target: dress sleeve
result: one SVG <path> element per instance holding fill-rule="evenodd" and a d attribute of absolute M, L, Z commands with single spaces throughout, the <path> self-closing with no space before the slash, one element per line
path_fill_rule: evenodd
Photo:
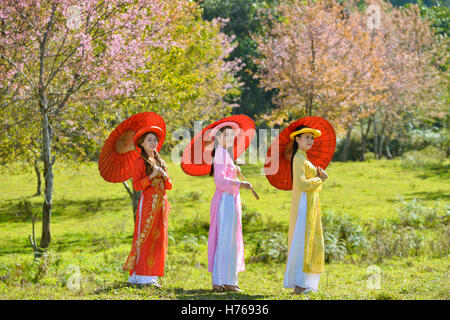
<path fill-rule="evenodd" d="M 144 160 L 139 158 L 135 163 L 133 170 L 132 176 L 133 186 L 136 191 L 140 191 L 146 189 L 150 184 L 149 176 L 145 174 L 145 165 Z"/>
<path fill-rule="evenodd" d="M 239 180 L 226 177 L 226 171 L 227 161 L 231 160 L 227 158 L 227 151 L 221 148 L 218 148 L 214 157 L 214 178 L 216 187 L 221 189 L 226 192 L 233 193 L 240 187 L 241 181 Z"/>
<path fill-rule="evenodd" d="M 310 191 L 315 189 L 321 186 L 322 184 L 322 180 L 317 176 L 313 178 L 307 179 L 306 179 L 305 175 L 306 159 L 305 159 L 301 157 L 295 157 L 294 160 L 294 179 L 296 179 L 300 190 L 305 191 Z"/>
<path fill-rule="evenodd" d="M 172 188 L 172 183 L 170 178 L 166 179 L 168 180 L 164 180 L 165 185 L 165 189 L 167 190 L 171 190 Z"/>

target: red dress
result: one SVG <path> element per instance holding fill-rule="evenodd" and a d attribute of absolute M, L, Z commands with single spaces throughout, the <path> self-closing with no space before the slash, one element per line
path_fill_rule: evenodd
<path fill-rule="evenodd" d="M 167 251 L 168 238 L 167 234 L 168 226 L 168 215 L 170 206 L 167 200 L 166 191 L 172 189 L 172 184 L 169 178 L 166 182 L 159 174 L 149 181 L 149 176 L 145 174 L 145 164 L 144 159 L 140 158 L 136 161 L 133 171 L 133 186 L 136 191 L 143 190 L 139 203 L 136 215 L 135 227 L 132 248 L 126 262 L 123 267 L 124 270 L 129 270 L 130 276 L 135 272 L 136 275 L 152 276 L 163 276 L 164 270 L 164 264 Z"/>

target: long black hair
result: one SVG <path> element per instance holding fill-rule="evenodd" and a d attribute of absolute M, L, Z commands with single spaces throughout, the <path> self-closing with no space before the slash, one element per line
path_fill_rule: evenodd
<path fill-rule="evenodd" d="M 216 134 L 214 142 L 214 147 L 211 153 L 211 167 L 210 171 L 209 176 L 214 176 L 214 161 L 215 151 L 218 144 L 217 138 L 216 138 L 219 132 L 222 134 L 224 133 L 226 129 L 232 129 L 232 128 L 228 126 L 224 126 L 226 127 L 223 127 L 216 132 Z M 227 152 L 231 153 L 230 152 L 227 147 Z"/>
<path fill-rule="evenodd" d="M 296 153 L 298 149 L 298 144 L 296 140 L 296 137 L 300 135 L 302 134 L 300 134 L 295 136 L 294 135 L 292 149 L 291 166 L 291 181 L 293 178 L 293 160 Z M 304 128 L 307 128 L 307 126 L 303 125 L 299 125 L 301 126 L 296 127 L 294 131 L 293 132 L 300 130 Z"/>
<path fill-rule="evenodd" d="M 149 158 L 149 156 L 146 152 L 144 148 L 143 149 L 142 144 L 149 133 L 153 134 L 157 137 L 155 133 L 151 132 L 146 132 L 148 133 L 143 134 L 138 141 L 137 145 L 141 148 L 142 152 L 141 153 L 143 157 L 153 163 L 153 164 L 158 166 L 162 168 L 167 172 L 168 170 L 167 166 L 165 162 L 155 148 L 154 153 L 154 158 Z M 146 160 L 145 162 L 145 168 L 146 175 L 151 175 L 154 169 L 154 167 L 150 165 Z"/>

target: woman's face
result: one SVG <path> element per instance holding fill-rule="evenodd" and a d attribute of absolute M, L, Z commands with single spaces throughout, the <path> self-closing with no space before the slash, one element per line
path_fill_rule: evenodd
<path fill-rule="evenodd" d="M 295 138 L 299 148 L 300 149 L 306 152 L 307 151 L 313 146 L 314 142 L 314 138 L 312 133 L 304 133 L 299 136 L 296 136 Z"/>
<path fill-rule="evenodd" d="M 149 133 L 144 139 L 144 140 L 141 145 L 143 147 L 147 154 L 149 154 L 149 155 L 155 151 L 158 144 L 158 141 L 156 135 L 152 133 Z"/>
<path fill-rule="evenodd" d="M 228 148 L 233 147 L 234 143 L 234 130 L 230 128 L 226 128 L 225 131 L 221 132 L 219 135 L 219 142 L 224 148 Z"/>

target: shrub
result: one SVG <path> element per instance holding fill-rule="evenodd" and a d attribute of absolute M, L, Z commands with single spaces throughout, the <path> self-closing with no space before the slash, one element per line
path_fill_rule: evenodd
<path fill-rule="evenodd" d="M 344 242 L 339 240 L 333 233 L 325 232 L 324 233 L 324 240 L 325 250 L 324 248 L 325 254 L 325 262 L 329 262 L 333 260 L 339 260 L 344 258 L 347 253 L 347 250 Z"/>
<path fill-rule="evenodd" d="M 428 243 L 426 250 L 432 258 L 438 258 L 447 257 L 449 253 L 450 249 L 449 238 L 450 240 L 450 228 L 447 223 L 447 225 L 440 226 Z"/>
<path fill-rule="evenodd" d="M 421 128 L 413 129 L 409 131 L 409 139 L 404 143 L 407 150 L 419 150 L 424 149 L 430 146 L 436 146 L 443 151 L 448 145 L 449 139 L 447 130 L 444 126 L 439 129 L 435 127 L 427 128 Z"/>
<path fill-rule="evenodd" d="M 270 233 L 265 233 L 265 236 L 258 238 L 252 251 L 251 252 L 251 256 L 248 262 L 262 262 L 266 263 L 273 262 L 281 263 L 282 262 L 286 262 L 288 250 L 287 245 L 287 238 L 284 233 L 276 232 Z"/>
<path fill-rule="evenodd" d="M 365 155 L 365 160 L 372 160 L 376 158 L 374 152 L 366 152 Z"/>
<path fill-rule="evenodd" d="M 204 243 L 208 240 L 207 239 L 204 235 L 201 235 L 197 236 L 193 234 L 185 234 L 178 243 L 179 247 L 180 245 L 183 251 L 192 252 L 197 252 L 199 248 L 200 244 Z"/>
<path fill-rule="evenodd" d="M 401 227 L 399 228 L 385 228 L 377 229 L 373 232 L 373 236 L 370 240 L 371 244 L 368 253 L 368 258 L 374 260 L 379 263 L 385 260 L 383 259 L 394 257 L 392 256 L 404 257 L 412 255 L 418 255 L 424 238 L 419 232 L 410 227 Z"/>
<path fill-rule="evenodd" d="M 445 257 L 449 251 L 448 239 L 450 234 L 448 223 L 450 214 L 449 206 L 444 205 L 445 215 L 439 215 L 436 207 L 432 208 L 422 205 L 419 200 L 415 199 L 408 202 L 402 202 L 402 206 L 397 211 L 397 217 L 377 219 L 373 222 L 366 222 L 363 226 L 358 219 L 345 214 L 329 210 L 323 213 L 322 219 L 324 238 L 325 262 L 344 259 L 347 255 L 357 255 L 363 260 L 381 262 L 388 258 L 426 255 L 437 257 Z M 253 247 L 249 262 L 285 262 L 288 253 L 286 232 L 284 227 L 279 225 L 272 225 L 270 220 L 264 223 L 257 212 L 251 212 L 246 215 L 245 221 L 251 226 L 247 225 L 244 234 L 247 243 L 252 243 Z"/>
<path fill-rule="evenodd" d="M 431 208 L 421 205 L 419 200 L 415 199 L 408 202 L 402 202 L 403 206 L 398 209 L 399 224 L 403 226 L 409 226 L 417 229 L 430 228 L 436 227 L 440 223 L 442 219 L 438 216 L 437 212 L 437 208 Z"/>
<path fill-rule="evenodd" d="M 446 151 L 438 148 L 434 146 L 429 146 L 421 150 L 417 150 L 405 152 L 402 156 L 401 161 L 401 167 L 408 169 L 430 169 L 444 166 L 447 158 Z"/>
<path fill-rule="evenodd" d="M 408 202 L 402 202 L 403 206 L 397 210 L 398 216 L 390 219 L 385 218 L 377 220 L 376 223 L 367 225 L 368 235 L 371 244 L 367 254 L 369 259 L 373 259 L 379 262 L 394 256 L 403 257 L 423 254 L 435 257 L 442 257 L 447 255 L 449 251 L 448 238 L 450 231 L 448 225 L 448 221 L 449 213 L 448 206 L 444 206 L 445 215 L 439 215 L 436 207 L 432 208 L 426 207 L 421 204 L 419 200 L 414 199 Z"/>
<path fill-rule="evenodd" d="M 27 259 L 17 263 L 4 266 L 0 269 L 2 273 L 6 273 L 0 277 L 0 280 L 12 284 L 19 285 L 30 284 L 28 283 L 36 284 L 45 277 L 48 273 L 50 268 L 57 268 L 60 261 L 58 260 L 55 261 L 52 256 L 46 253 L 41 256 L 40 258 L 32 260 Z"/>
<path fill-rule="evenodd" d="M 252 232 L 261 230 L 265 227 L 262 220 L 262 216 L 259 212 L 255 211 L 244 210 L 244 206 L 243 208 L 242 213 L 242 219 L 241 217 L 242 224 L 246 231 Z"/>
<path fill-rule="evenodd" d="M 351 161 L 355 161 L 360 160 L 362 152 L 360 136 L 352 135 L 350 139 L 350 144 L 348 152 L 348 160 Z M 334 153 L 332 161 L 340 161 L 341 159 L 342 154 L 344 150 L 345 142 L 345 138 L 337 138 L 336 147 L 335 153 Z"/>
<path fill-rule="evenodd" d="M 364 249 L 369 245 L 363 230 L 356 219 L 351 217 L 346 214 L 340 214 L 330 210 L 322 215 L 322 220 L 324 232 L 325 256 L 325 261 L 329 262 L 329 261 L 342 259 L 347 254 L 356 253 Z"/>

